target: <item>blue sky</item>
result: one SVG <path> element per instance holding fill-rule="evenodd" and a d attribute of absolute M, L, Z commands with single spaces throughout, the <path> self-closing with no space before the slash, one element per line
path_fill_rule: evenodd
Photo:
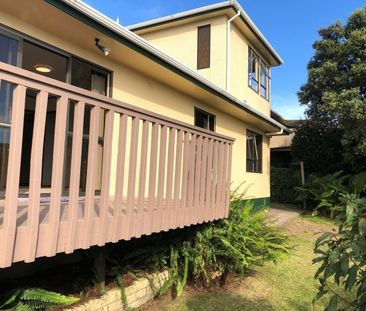
<path fill-rule="evenodd" d="M 318 37 L 317 30 L 339 20 L 346 22 L 348 16 L 356 9 L 366 5 L 366 1 L 356 0 L 240 0 L 241 5 L 284 60 L 286 64 L 272 69 L 272 108 L 287 118 L 296 118 L 303 117 L 304 108 L 299 105 L 296 93 L 302 84 L 306 82 L 307 74 L 306 66 L 313 54 L 312 44 Z M 189 0 L 179 1 L 157 0 L 137 0 L 133 1 L 121 0 L 86 0 L 86 2 L 113 19 L 119 17 L 121 25 L 128 25 L 148 20 L 219 2 L 221 0 Z"/>

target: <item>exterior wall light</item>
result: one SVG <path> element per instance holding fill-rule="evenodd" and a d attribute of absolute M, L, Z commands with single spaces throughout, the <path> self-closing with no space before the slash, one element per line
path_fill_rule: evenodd
<path fill-rule="evenodd" d="M 111 50 L 110 49 L 110 48 L 105 47 L 99 44 L 100 39 L 96 38 L 95 40 L 95 44 L 100 51 L 102 51 L 102 53 L 106 56 L 108 56 L 109 55 Z"/>

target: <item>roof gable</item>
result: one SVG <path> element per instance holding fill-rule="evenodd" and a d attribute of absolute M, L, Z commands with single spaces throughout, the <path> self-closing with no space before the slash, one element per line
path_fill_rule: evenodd
<path fill-rule="evenodd" d="M 227 1 L 219 3 L 195 9 L 163 17 L 140 23 L 128 26 L 127 29 L 140 34 L 144 32 L 149 31 L 172 27 L 174 25 L 189 23 L 190 21 L 224 14 L 230 18 L 239 13 L 240 13 L 239 23 L 236 24 L 243 33 L 250 34 L 251 39 L 260 42 L 264 49 L 268 54 L 271 66 L 277 66 L 283 64 L 284 62 L 276 50 L 272 46 L 237 1 Z"/>

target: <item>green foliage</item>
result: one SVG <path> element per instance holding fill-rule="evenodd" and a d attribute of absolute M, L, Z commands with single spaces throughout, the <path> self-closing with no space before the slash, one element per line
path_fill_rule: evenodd
<path fill-rule="evenodd" d="M 334 211 L 333 207 L 337 205 L 339 201 L 339 193 L 346 190 L 345 182 L 349 179 L 349 175 L 342 175 L 342 171 L 340 171 L 335 173 L 326 175 L 322 177 L 310 176 L 308 181 L 305 186 L 298 187 L 294 188 L 297 190 L 298 194 L 297 200 L 301 201 L 305 199 L 311 202 L 315 202 L 314 213 L 315 215 L 319 214 L 324 215 L 333 216 Z"/>
<path fill-rule="evenodd" d="M 266 260 L 276 260 L 282 255 L 287 252 L 287 238 L 283 235 L 265 219 L 265 211 L 261 211 L 256 213 L 252 213 L 253 204 L 248 200 L 245 204 L 241 199 L 236 200 L 234 199 L 231 205 L 229 218 L 207 226 L 196 235 L 190 255 L 191 261 L 193 266 L 192 273 L 193 279 L 201 281 L 205 284 L 209 284 L 212 280 L 213 273 L 218 271 L 224 275 L 228 273 L 243 274 L 251 264 L 259 264 Z"/>
<path fill-rule="evenodd" d="M 122 277 L 120 273 L 116 273 L 115 275 L 116 281 L 120 289 L 121 295 L 121 299 L 124 311 L 128 309 L 128 305 L 127 298 L 125 291 L 125 285 Z"/>
<path fill-rule="evenodd" d="M 224 278 L 229 273 L 240 274 L 246 272 L 249 267 L 254 264 L 261 264 L 265 261 L 270 260 L 275 261 L 288 252 L 288 238 L 280 232 L 278 228 L 269 222 L 265 216 L 266 211 L 253 212 L 253 205 L 251 201 L 243 202 L 243 196 L 235 195 L 232 200 L 228 219 L 165 233 L 147 237 L 145 241 L 139 240 L 130 252 L 124 252 L 125 255 L 117 259 L 120 265 L 128 266 L 132 269 L 141 269 L 149 271 L 169 268 L 170 276 L 159 292 L 160 295 L 171 289 L 176 296 L 181 295 L 188 281 L 207 286 L 211 284 L 216 275 L 220 275 Z"/>
<path fill-rule="evenodd" d="M 306 189 L 307 193 L 312 195 L 315 200 L 319 203 L 317 208 L 324 207 L 330 209 L 340 222 L 339 228 L 337 232 L 327 232 L 320 236 L 316 242 L 315 247 L 315 251 L 318 256 L 313 262 L 321 265 L 314 277 L 319 278 L 320 285 L 318 294 L 316 299 L 318 299 L 328 292 L 332 293 L 332 297 L 329 303 L 327 310 L 337 310 L 337 306 L 340 300 L 348 303 L 350 309 L 357 310 L 366 310 L 366 171 L 353 176 L 342 176 L 338 173 L 314 180 L 314 187 Z M 347 300 L 346 296 L 333 288 L 332 282 L 346 291 L 355 291 L 355 298 L 351 301 Z"/>
<path fill-rule="evenodd" d="M 7 298 L 0 306 L 0 310 L 13 309 L 19 311 L 27 310 L 31 311 L 38 310 L 43 310 L 47 308 L 63 307 L 71 305 L 77 302 L 80 299 L 73 297 L 69 297 L 62 295 L 58 293 L 52 292 L 37 288 L 30 288 L 26 289 L 18 289 Z"/>
<path fill-rule="evenodd" d="M 305 165 L 305 169 L 306 175 L 315 174 L 320 176 L 343 169 L 344 170 L 348 167 L 345 163 L 343 153 L 343 149 L 341 141 L 345 131 L 330 123 L 313 120 L 304 120 L 298 126 L 292 144 L 292 156 L 298 161 L 303 161 Z"/>
<path fill-rule="evenodd" d="M 350 163 L 354 172 L 365 169 L 366 157 L 366 62 L 366 7 L 353 12 L 344 26 L 339 22 L 319 31 L 320 39 L 314 43 L 315 54 L 308 64 L 308 79 L 306 84 L 302 86 L 298 94 L 301 103 L 307 106 L 307 116 L 312 120 L 322 123 L 324 128 L 331 127 L 336 127 L 344 131 L 341 140 L 343 156 L 346 162 Z M 318 156 L 330 157 L 329 152 Z M 315 149 L 309 148 L 313 153 Z M 308 135 L 306 139 L 312 139 Z M 309 147 L 304 144 L 304 148 Z"/>
<path fill-rule="evenodd" d="M 177 298 L 182 295 L 184 288 L 187 282 L 189 265 L 189 250 L 188 243 L 184 244 L 182 250 L 183 262 L 179 261 L 179 249 L 172 247 L 170 251 L 170 276 L 168 280 L 164 284 L 160 290 L 159 295 L 165 294 L 170 288 L 174 287 Z M 180 271 L 183 270 L 183 275 L 184 276 L 180 277 Z M 179 266 L 182 265 L 182 267 Z"/>
<path fill-rule="evenodd" d="M 297 194 L 293 187 L 301 186 L 301 178 L 299 169 L 291 168 L 271 168 L 271 201 L 285 203 L 292 203 L 295 201 Z"/>

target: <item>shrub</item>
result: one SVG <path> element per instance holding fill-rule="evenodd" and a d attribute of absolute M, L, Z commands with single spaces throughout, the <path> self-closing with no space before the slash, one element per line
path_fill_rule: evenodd
<path fill-rule="evenodd" d="M 295 187 L 295 189 L 298 193 L 297 200 L 306 200 L 311 204 L 307 204 L 314 208 L 314 214 L 319 214 L 331 216 L 333 219 L 333 207 L 338 204 L 339 198 L 339 193 L 343 191 L 348 191 L 345 184 L 350 176 L 348 175 L 342 175 L 342 171 L 340 171 L 335 173 L 326 175 L 322 177 L 318 177 L 313 175 L 309 177 L 308 181 L 305 186 Z"/>
<path fill-rule="evenodd" d="M 130 265 L 135 268 L 153 270 L 164 267 L 170 267 L 170 277 L 160 293 L 164 293 L 171 288 L 176 295 L 180 295 L 187 281 L 206 286 L 211 284 L 215 276 L 222 275 L 223 282 L 228 273 L 243 274 L 252 264 L 261 264 L 265 261 L 270 260 L 275 261 L 288 252 L 288 238 L 280 232 L 278 228 L 265 217 L 266 210 L 253 212 L 253 203 L 249 201 L 243 202 L 242 197 L 232 197 L 229 218 L 218 221 L 150 237 L 145 240 L 145 248 L 141 244 L 128 254 L 120 259 L 121 265 Z"/>
<path fill-rule="evenodd" d="M 320 263 L 320 267 L 315 276 L 319 280 L 320 284 L 319 290 L 316 300 L 329 292 L 333 294 L 327 310 L 337 310 L 337 306 L 340 300 L 344 304 L 348 304 L 350 310 L 366 310 L 366 172 L 361 173 L 353 176 L 340 176 L 340 173 L 333 174 L 316 180 L 313 189 L 309 187 L 306 191 L 312 194 L 315 200 L 319 203 L 318 207 L 325 207 L 330 210 L 340 222 L 340 224 L 337 232 L 328 232 L 319 237 L 315 245 L 315 253 L 319 256 L 314 259 L 314 263 Z M 332 282 L 346 292 L 340 292 L 333 287 Z M 355 298 L 349 298 L 349 292 L 355 293 Z M 322 194 L 320 189 L 325 190 Z"/>
<path fill-rule="evenodd" d="M 294 203 L 296 199 L 297 194 L 294 188 L 301 185 L 301 177 L 299 169 L 291 168 L 271 168 L 271 200 L 275 202 L 288 203 Z"/>

